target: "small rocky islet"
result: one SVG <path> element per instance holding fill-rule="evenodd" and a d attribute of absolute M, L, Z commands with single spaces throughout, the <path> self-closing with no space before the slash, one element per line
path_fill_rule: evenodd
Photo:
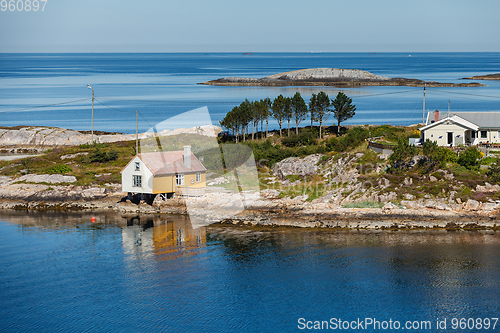
<path fill-rule="evenodd" d="M 432 81 L 425 81 L 417 79 L 395 77 L 397 78 L 392 78 L 373 74 L 367 71 L 355 69 L 321 68 L 312 68 L 292 71 L 272 75 L 260 78 L 240 77 L 230 77 L 207 81 L 199 84 L 207 85 L 228 86 L 324 86 L 347 87 L 376 86 L 392 86 L 431 87 L 479 87 L 484 85 L 476 82 L 464 83 L 444 83 Z"/>

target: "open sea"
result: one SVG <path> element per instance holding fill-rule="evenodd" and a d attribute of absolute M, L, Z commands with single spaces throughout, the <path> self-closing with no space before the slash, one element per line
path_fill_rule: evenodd
<path fill-rule="evenodd" d="M 379 332 L 390 331 L 441 332 L 500 332 L 500 232 L 394 231 L 337 231 L 327 230 L 222 228 L 213 226 L 193 226 L 186 217 L 171 215 L 151 217 L 128 215 L 52 212 L 0 211 L 0 332 L 289 332 L 322 331 Z M 260 77 L 281 72 L 314 67 L 362 68 L 378 75 L 450 82 L 464 82 L 459 78 L 500 72 L 500 53 L 333 53 L 177 54 L 0 54 L 0 126 L 33 125 L 89 130 L 91 123 L 91 84 L 95 93 L 95 130 L 131 133 L 135 132 L 135 111 L 140 110 L 139 131 L 145 131 L 152 125 L 194 109 L 207 106 L 214 124 L 246 98 L 252 100 L 281 95 L 292 96 L 297 90 L 307 99 L 314 93 L 324 90 L 332 97 L 339 91 L 335 88 L 293 87 L 227 87 L 205 86 L 197 83 L 228 76 Z M 364 87 L 344 90 L 357 106 L 356 116 L 346 124 L 381 124 L 407 125 L 422 122 L 422 88 L 402 87 Z M 482 81 L 489 86 L 473 88 L 427 88 L 426 105 L 429 110 L 454 111 L 500 111 L 500 81 Z"/>
<path fill-rule="evenodd" d="M 323 331 L 375 332 L 394 331 L 439 332 L 498 332 L 500 328 L 500 232 L 399 231 L 394 232 L 283 229 L 273 230 L 209 227 L 194 228 L 186 218 L 177 216 L 150 217 L 109 215 L 96 214 L 96 224 L 90 223 L 91 213 L 0 213 L 0 332 L 308 332 L 320 321 Z"/>
<path fill-rule="evenodd" d="M 91 90 L 87 89 L 87 83 L 95 90 L 94 116 L 94 130 L 135 133 L 136 109 L 140 111 L 139 130 L 144 132 L 152 125 L 196 108 L 207 106 L 213 123 L 217 125 L 224 115 L 246 98 L 256 100 L 267 97 L 274 98 L 280 94 L 291 96 L 298 90 L 307 101 L 312 94 L 324 90 L 333 98 L 339 90 L 332 87 L 225 87 L 198 85 L 198 83 L 229 76 L 261 77 L 282 72 L 315 67 L 345 68 L 366 70 L 378 75 L 448 82 L 470 82 L 461 78 L 500 72 L 500 53 L 259 53 L 251 54 L 233 53 L 172 53 L 168 54 L 0 54 L 0 126 L 33 125 L 53 126 L 82 130 L 91 130 Z M 422 121 L 423 107 L 423 88 L 405 87 L 363 87 L 342 90 L 352 98 L 357 107 L 356 116 L 344 124 L 378 124 L 411 125 Z M 488 87 L 464 88 L 426 88 L 426 110 L 448 111 L 448 103 L 450 111 L 500 111 L 500 81 L 482 81 Z M 335 122 L 332 117 L 326 124 Z M 271 127 L 278 127 L 272 121 Z"/>

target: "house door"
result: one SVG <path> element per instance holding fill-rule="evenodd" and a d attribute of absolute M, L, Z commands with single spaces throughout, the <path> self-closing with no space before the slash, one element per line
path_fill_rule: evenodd
<path fill-rule="evenodd" d="M 451 144 L 452 146 L 453 142 L 453 132 L 448 132 L 447 135 L 447 144 L 449 145 Z"/>

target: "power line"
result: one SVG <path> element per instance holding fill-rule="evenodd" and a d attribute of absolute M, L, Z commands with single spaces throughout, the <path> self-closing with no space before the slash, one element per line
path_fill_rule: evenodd
<path fill-rule="evenodd" d="M 89 98 L 86 98 L 82 99 L 70 101 L 58 103 L 46 105 L 37 106 L 25 108 L 14 109 L 8 110 L 4 110 L 0 111 L 0 113 L 6 113 L 13 112 L 11 113 L 17 112 L 28 111 L 41 108 L 56 106 L 68 104 L 89 100 Z"/>
<path fill-rule="evenodd" d="M 373 94 L 363 95 L 357 96 L 353 96 L 353 98 L 368 97 L 376 96 L 387 95 L 395 94 L 406 93 L 420 91 L 420 89 L 411 89 L 413 90 L 409 90 L 394 92 L 387 93 Z"/>
<path fill-rule="evenodd" d="M 466 93 L 454 92 L 442 90 L 437 91 L 433 89 L 432 88 L 432 92 L 437 93 L 444 93 L 460 95 L 464 95 L 478 97 L 495 98 L 500 99 L 500 96 L 483 95 Z"/>
<path fill-rule="evenodd" d="M 102 105 L 111 109 L 113 109 L 117 111 L 127 113 L 131 112 L 133 111 L 128 111 L 124 110 L 114 107 L 109 106 L 96 99 L 95 100 Z M 138 112 L 147 124 L 151 127 L 153 127 L 147 120 L 140 111 L 135 111 Z"/>

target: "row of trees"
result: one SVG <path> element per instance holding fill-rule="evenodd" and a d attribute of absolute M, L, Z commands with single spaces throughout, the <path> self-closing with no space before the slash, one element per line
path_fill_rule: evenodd
<path fill-rule="evenodd" d="M 337 127 L 340 128 L 340 123 L 354 116 L 356 108 L 352 103 L 352 99 L 347 96 L 343 93 L 339 92 L 334 100 L 330 100 L 329 95 L 322 91 L 317 94 L 313 94 L 308 106 L 298 91 L 293 97 L 285 97 L 281 94 L 272 101 L 268 98 L 257 101 L 251 102 L 247 99 L 238 106 L 235 106 L 220 122 L 221 126 L 235 133 L 237 143 L 239 134 L 242 133 L 244 142 L 247 130 L 250 125 L 252 126 L 252 141 L 255 137 L 255 132 L 260 124 L 262 134 L 264 120 L 266 124 L 266 137 L 268 134 L 269 117 L 275 118 L 279 126 L 280 138 L 282 135 L 282 131 L 284 122 L 288 123 L 288 136 L 290 136 L 290 123 L 295 122 L 295 131 L 298 136 L 298 125 L 309 116 L 311 120 L 311 128 L 314 121 L 319 122 L 320 129 L 319 136 L 321 139 L 322 135 L 321 128 L 331 112 L 337 120 Z"/>

